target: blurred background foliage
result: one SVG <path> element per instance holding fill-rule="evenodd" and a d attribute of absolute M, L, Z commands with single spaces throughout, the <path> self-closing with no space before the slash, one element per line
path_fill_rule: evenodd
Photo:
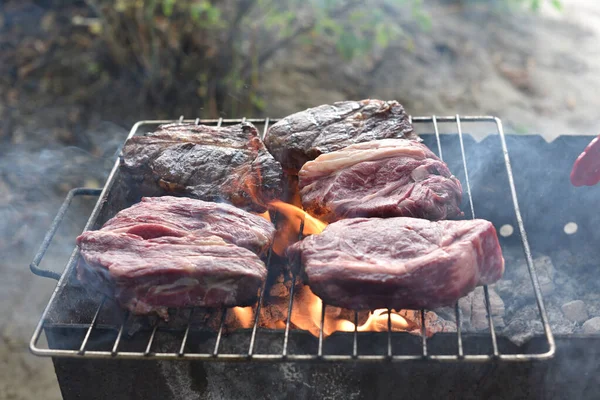
<path fill-rule="evenodd" d="M 9 83 L 18 93 L 37 90 L 73 103 L 98 107 L 97 101 L 113 103 L 121 102 L 163 110 L 165 115 L 192 109 L 194 114 L 206 117 L 249 115 L 261 114 L 265 106 L 261 92 L 261 78 L 267 64 L 296 46 L 303 46 L 306 54 L 331 51 L 341 65 L 356 64 L 367 67 L 379 64 L 390 46 L 402 41 L 406 50 L 411 51 L 412 35 L 417 31 L 426 32 L 433 22 L 423 6 L 423 0 L 186 0 L 45 0 L 37 3 L 49 11 L 42 16 L 37 37 L 28 33 L 21 42 L 13 36 L 10 40 L 19 44 L 0 54 L 0 81 L 14 79 Z M 445 0 L 459 8 L 485 7 L 497 12 L 510 12 L 515 9 L 538 9 L 545 1 L 560 9 L 559 0 Z M 8 24 L 19 32 L 19 22 L 3 20 L 0 15 L 0 29 Z"/>
<path fill-rule="evenodd" d="M 142 96 L 154 102 L 160 102 L 172 97 L 174 93 L 188 93 L 201 99 L 206 115 L 216 116 L 220 110 L 232 115 L 260 110 L 264 107 L 260 93 L 261 73 L 265 64 L 278 54 L 295 45 L 335 48 L 342 62 L 373 57 L 395 40 L 406 38 L 398 21 L 400 15 L 410 14 L 414 22 L 426 29 L 430 21 L 421 8 L 421 0 L 376 0 L 368 2 L 352 0 L 289 0 L 281 1 L 259 0 L 221 1 L 195 0 L 87 0 L 86 4 L 93 10 L 93 17 L 76 19 L 76 24 L 88 26 L 90 32 L 105 46 L 106 52 L 93 61 L 91 68 L 96 72 L 108 71 L 125 75 L 139 83 Z"/>

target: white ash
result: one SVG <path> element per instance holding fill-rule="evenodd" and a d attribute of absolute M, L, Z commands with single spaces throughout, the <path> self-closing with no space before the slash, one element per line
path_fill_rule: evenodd
<path fill-rule="evenodd" d="M 582 328 L 582 332 L 585 334 L 599 334 L 600 332 L 600 317 L 595 317 L 588 320 L 583 324 Z"/>
<path fill-rule="evenodd" d="M 586 307 L 585 303 L 581 300 L 575 300 L 566 303 L 561 306 L 561 308 L 566 318 L 573 322 L 582 323 L 587 320 L 589 316 Z"/>

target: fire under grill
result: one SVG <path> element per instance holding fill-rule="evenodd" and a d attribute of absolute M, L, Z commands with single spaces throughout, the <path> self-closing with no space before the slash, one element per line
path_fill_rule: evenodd
<path fill-rule="evenodd" d="M 30 350 L 38 356 L 83 358 L 225 361 L 301 362 L 312 361 L 341 362 L 372 362 L 422 360 L 479 362 L 494 361 L 531 361 L 551 358 L 556 350 L 518 201 L 505 135 L 499 118 L 485 116 L 447 116 L 411 117 L 417 133 L 428 132 L 431 139 L 430 148 L 449 164 L 466 188 L 467 195 L 462 203 L 467 218 L 486 217 L 477 213 L 478 199 L 473 197 L 469 173 L 469 153 L 466 149 L 463 131 L 493 126 L 499 142 L 497 157 L 501 157 L 505 166 L 503 177 L 492 177 L 506 182 L 505 189 L 513 210 L 501 210 L 516 225 L 515 236 L 519 238 L 544 335 L 544 344 L 526 352 L 496 332 L 492 315 L 489 288 L 485 286 L 483 299 L 488 325 L 485 334 L 464 335 L 461 311 L 458 302 L 454 307 L 455 332 L 436 333 L 432 338 L 427 335 L 427 310 L 419 310 L 420 335 L 392 331 L 392 310 L 387 311 L 387 328 L 382 332 L 358 332 L 359 312 L 353 312 L 354 332 L 337 332 L 328 337 L 323 332 L 328 305 L 322 304 L 319 330 L 316 337 L 294 327 L 292 323 L 296 286 L 291 284 L 285 326 L 278 329 L 263 328 L 260 323 L 261 308 L 265 306 L 266 281 L 253 314 L 251 328 L 228 331 L 227 322 L 235 311 L 231 309 L 209 310 L 199 308 L 170 310 L 171 320 L 167 323 L 152 317 L 133 316 L 119 308 L 112 299 L 99 294 L 90 294 L 76 281 L 75 268 L 79 258 L 78 249 L 74 250 L 62 274 L 42 269 L 39 265 L 74 196 L 100 196 L 84 229 L 96 229 L 121 208 L 118 201 L 119 179 L 118 160 L 103 189 L 74 188 L 68 195 L 30 268 L 36 275 L 58 279 L 58 284 L 31 338 Z M 140 121 L 134 125 L 128 137 L 143 133 L 162 124 L 176 121 Z M 181 116 L 179 122 L 213 125 L 236 124 L 246 119 L 186 120 Z M 263 127 L 263 136 L 274 119 L 248 119 L 246 120 Z M 272 271 L 275 257 L 271 247 L 266 258 L 267 270 Z M 444 152 L 450 140 L 456 140 L 452 150 Z M 450 126 L 451 136 L 441 129 L 441 125 Z M 292 270 L 292 282 L 296 282 L 297 266 Z M 46 336 L 48 347 L 42 344 L 42 332 Z"/>

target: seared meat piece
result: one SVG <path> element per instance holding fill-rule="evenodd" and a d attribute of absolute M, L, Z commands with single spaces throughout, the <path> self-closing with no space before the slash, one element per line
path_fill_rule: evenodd
<path fill-rule="evenodd" d="M 137 235 L 145 239 L 164 236 L 182 237 L 192 233 L 198 236 L 219 236 L 229 243 L 247 248 L 260 255 L 264 253 L 273 240 L 275 229 L 272 223 L 257 215 L 245 211 L 224 203 L 207 202 L 194 199 L 164 196 L 143 198 L 141 202 L 121 211 L 114 217 L 105 223 L 101 230 Z"/>
<path fill-rule="evenodd" d="M 217 127 L 189 124 L 171 124 L 159 126 L 159 130 L 146 136 L 133 136 L 124 145 L 121 168 L 127 178 L 127 184 L 133 186 L 141 196 L 180 195 L 211 201 L 225 201 L 244 209 L 260 212 L 266 211 L 265 205 L 270 201 L 280 197 L 282 190 L 282 168 L 267 151 L 255 127 L 250 122 L 224 127 Z"/>
<path fill-rule="evenodd" d="M 433 222 L 417 218 L 397 217 L 384 219 L 376 218 L 358 218 L 343 220 L 331 224 L 320 234 L 310 236 L 290 247 L 287 253 L 293 260 L 300 256 L 306 280 L 312 291 L 327 304 L 350 309 L 375 309 L 380 308 L 407 309 L 432 308 L 451 305 L 479 285 L 492 284 L 501 278 L 504 270 L 504 261 L 495 228 L 489 221 L 481 220 L 442 221 Z"/>
<path fill-rule="evenodd" d="M 451 218 L 463 215 L 459 208 L 462 197 L 462 189 L 459 181 L 451 173 L 446 164 L 442 161 L 423 144 L 411 140 L 401 139 L 384 139 L 349 146 L 343 149 L 319 156 L 316 160 L 307 162 L 299 172 L 299 188 L 304 209 L 312 215 L 324 221 L 331 222 L 344 218 L 359 217 L 383 217 L 406 216 L 434 220 Z"/>
<path fill-rule="evenodd" d="M 338 150 L 351 144 L 387 138 L 400 138 L 417 139 L 404 108 L 397 101 L 370 100 L 337 102 L 332 105 L 323 105 L 293 114 L 279 121 L 270 128 L 265 139 L 265 143 L 270 151 L 288 173 L 296 175 L 304 163 L 317 157 L 322 154 Z"/>
<path fill-rule="evenodd" d="M 110 296 L 114 296 L 122 306 L 137 314 L 146 314 L 154 311 L 167 318 L 167 307 L 203 306 L 208 307 L 251 305 L 256 301 L 258 290 L 266 278 L 266 267 L 257 254 L 263 253 L 273 240 L 275 230 L 272 224 L 261 217 L 226 204 L 212 203 L 199 200 L 167 196 L 159 198 L 143 198 L 141 202 L 120 212 L 99 230 L 85 232 L 76 239 L 82 257 L 77 267 L 78 278 L 83 282 Z"/>
<path fill-rule="evenodd" d="M 196 306 L 209 307 L 232 306 L 247 306 L 255 303 L 259 289 L 266 278 L 267 269 L 258 256 L 249 250 L 225 242 L 222 238 L 215 236 L 197 236 L 193 234 L 183 237 L 165 236 L 148 239 L 132 234 L 100 230 L 86 232 L 77 239 L 85 263 L 78 263 L 78 279 L 117 299 L 121 305 L 135 314 L 157 313 L 164 319 L 168 318 L 167 308 Z"/>

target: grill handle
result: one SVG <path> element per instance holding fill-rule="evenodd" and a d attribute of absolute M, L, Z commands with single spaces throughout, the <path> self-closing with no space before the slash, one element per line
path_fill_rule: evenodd
<path fill-rule="evenodd" d="M 50 278 L 54 279 L 58 281 L 62 275 L 59 273 L 45 269 L 39 267 L 39 264 L 44 256 L 48 248 L 74 197 L 79 196 L 99 196 L 103 189 L 83 188 L 75 188 L 70 190 L 52 223 L 38 251 L 30 265 L 31 272 L 38 276 Z"/>

